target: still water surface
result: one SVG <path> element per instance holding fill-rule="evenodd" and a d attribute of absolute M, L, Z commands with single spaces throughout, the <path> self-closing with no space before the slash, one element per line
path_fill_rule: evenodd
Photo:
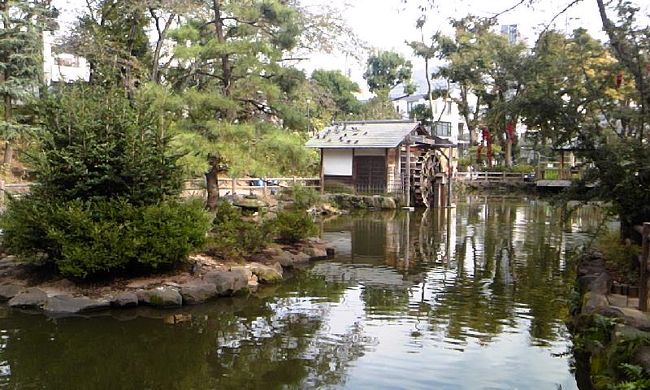
<path fill-rule="evenodd" d="M 26 314 L 0 306 L 0 388 L 21 389 L 250 389 L 254 388 L 449 389 L 577 389 L 570 367 L 570 340 L 565 325 L 568 293 L 574 277 L 571 250 L 582 243 L 598 221 L 596 212 L 585 208 L 569 218 L 543 201 L 506 197 L 495 198 L 469 197 L 453 209 L 414 213 L 395 212 L 343 217 L 322 224 L 322 236 L 337 248 L 337 258 L 323 262 L 280 285 L 266 288 L 254 296 L 223 300 L 178 311 L 192 314 L 192 322 L 168 326 L 162 319 L 172 313 L 145 309 L 113 312 L 90 318 L 49 318 Z"/>

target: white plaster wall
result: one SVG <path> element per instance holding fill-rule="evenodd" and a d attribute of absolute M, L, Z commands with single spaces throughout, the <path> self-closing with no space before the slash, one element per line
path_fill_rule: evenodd
<path fill-rule="evenodd" d="M 352 149 L 323 149 L 323 169 L 325 175 L 342 176 L 352 176 L 352 168 L 353 156 Z"/>

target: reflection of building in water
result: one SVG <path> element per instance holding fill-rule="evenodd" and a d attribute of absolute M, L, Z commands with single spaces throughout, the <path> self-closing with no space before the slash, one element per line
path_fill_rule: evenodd
<path fill-rule="evenodd" d="M 334 266 L 329 265 L 318 267 L 319 271 L 326 273 L 330 278 L 338 280 L 357 280 L 361 278 L 368 282 L 375 274 L 378 283 L 382 285 L 394 285 L 403 280 L 417 281 L 423 279 L 423 267 L 427 264 L 441 264 L 446 263 L 455 256 L 456 222 L 455 209 L 431 209 L 425 213 L 409 213 L 401 212 L 368 214 L 365 218 L 342 217 L 337 221 L 326 226 L 322 237 L 333 245 L 337 251 L 337 257 L 347 264 Z M 363 265 L 374 266 L 389 266 L 380 272 L 375 268 L 364 269 Z"/>

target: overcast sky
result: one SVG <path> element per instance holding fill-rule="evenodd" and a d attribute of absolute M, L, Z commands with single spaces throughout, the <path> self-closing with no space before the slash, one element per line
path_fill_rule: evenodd
<path fill-rule="evenodd" d="M 305 4 L 312 5 L 327 4 L 339 7 L 344 17 L 360 38 L 367 42 L 373 48 L 396 51 L 412 59 L 415 73 L 423 73 L 423 62 L 412 57 L 412 53 L 404 42 L 421 39 L 415 27 L 415 22 L 421 14 L 417 6 L 421 4 L 429 4 L 432 0 L 407 0 L 406 4 L 401 0 L 301 0 Z M 479 16 L 492 16 L 513 6 L 519 0 L 448 0 L 435 2 L 434 8 L 426 12 L 428 22 L 425 27 L 425 37 L 429 37 L 436 31 L 451 33 L 449 18 L 459 18 L 471 14 Z M 522 35 L 532 45 L 537 35 L 569 2 L 568 0 L 538 0 L 534 6 L 520 6 L 513 10 L 502 15 L 499 19 L 499 24 L 517 24 Z M 577 27 L 587 28 L 597 38 L 604 39 L 595 0 L 582 0 L 556 19 L 553 25 L 556 29 L 570 31 Z M 349 74 L 365 91 L 366 87 L 362 75 L 365 65 L 364 60 L 359 62 L 341 55 L 327 54 L 311 55 L 311 60 L 299 65 L 309 73 L 315 68 L 338 69 Z M 74 11 L 84 4 L 84 0 L 54 0 L 55 5 L 61 10 L 63 28 L 74 18 Z M 643 8 L 645 15 L 650 11 L 650 3 L 646 0 L 636 0 Z M 416 79 L 424 79 L 422 74 Z M 363 96 L 369 95 L 366 90 Z"/>
<path fill-rule="evenodd" d="M 414 64 L 414 78 L 424 80 L 424 66 L 422 61 L 412 56 L 412 52 L 404 41 L 420 40 L 420 35 L 414 23 L 422 13 L 418 9 L 418 4 L 424 4 L 427 0 L 409 0 L 406 4 L 401 0 L 357 0 L 349 3 L 343 14 L 359 36 L 371 46 L 379 49 L 396 51 L 410 58 Z M 471 14 L 479 16 L 490 17 L 511 7 L 519 1 L 516 0 L 449 0 L 435 2 L 439 5 L 426 12 L 427 22 L 425 29 L 425 39 L 438 30 L 451 34 L 449 18 L 459 18 Z M 537 35 L 567 4 L 567 0 L 541 0 L 533 7 L 521 6 L 499 17 L 499 24 L 517 24 L 522 35 L 530 44 L 534 43 Z M 553 25 L 556 29 L 570 31 L 577 27 L 585 27 L 596 37 L 604 39 L 595 0 L 583 0 L 556 19 Z M 339 69 L 349 74 L 364 90 L 363 97 L 368 97 L 365 82 L 362 77 L 365 65 L 344 56 L 328 55 L 315 55 L 310 63 L 302 64 L 308 72 L 315 68 Z M 314 4 L 322 3 L 326 0 L 302 0 L 307 3 Z M 343 9 L 344 0 L 330 0 L 330 4 L 340 3 Z"/>

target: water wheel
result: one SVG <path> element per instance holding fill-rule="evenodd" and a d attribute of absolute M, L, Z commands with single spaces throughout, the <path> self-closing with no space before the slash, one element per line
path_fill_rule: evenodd
<path fill-rule="evenodd" d="M 437 178 L 437 174 L 441 172 L 441 166 L 440 161 L 434 151 L 428 151 L 423 158 L 420 175 L 421 175 L 419 182 L 420 186 L 419 191 L 422 203 L 428 208 L 433 207 L 435 200 L 435 182 Z"/>

